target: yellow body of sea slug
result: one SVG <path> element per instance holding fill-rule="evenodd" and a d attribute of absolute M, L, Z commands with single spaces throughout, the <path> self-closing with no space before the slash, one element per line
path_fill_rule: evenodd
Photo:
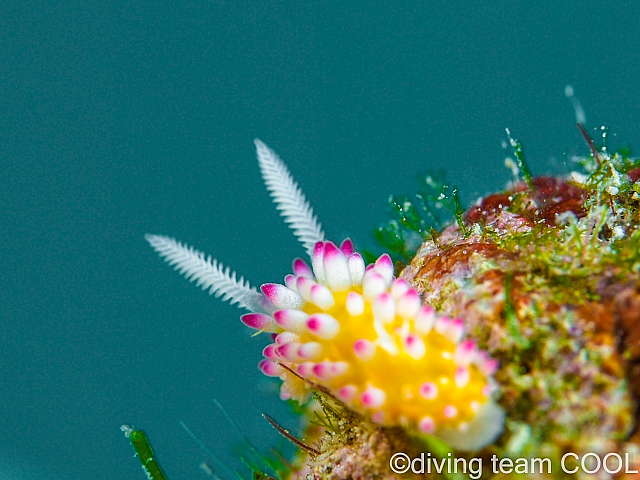
<path fill-rule="evenodd" d="M 314 385 L 320 385 L 351 408 L 381 425 L 390 426 L 400 425 L 413 435 L 436 435 L 453 447 L 462 450 L 477 450 L 495 441 L 504 428 L 504 414 L 493 398 L 496 386 L 492 376 L 498 366 L 473 340 L 464 338 L 464 321 L 438 315 L 432 307 L 423 304 L 417 291 L 404 278 L 395 279 L 391 258 L 385 254 L 368 267 L 349 239 L 338 246 L 324 239 L 324 234 L 309 204 L 281 160 L 264 144 L 256 139 L 259 163 L 268 189 L 282 214 L 310 255 L 311 267 L 300 258 L 293 261 L 294 274 L 286 276 L 284 284 L 264 284 L 259 292 L 213 259 L 168 237 L 148 234 L 146 239 L 169 263 L 203 288 L 252 312 L 242 316 L 242 322 L 253 329 L 272 333 L 274 342 L 264 347 L 260 368 L 266 375 L 282 378 L 281 398 L 305 402 Z"/>

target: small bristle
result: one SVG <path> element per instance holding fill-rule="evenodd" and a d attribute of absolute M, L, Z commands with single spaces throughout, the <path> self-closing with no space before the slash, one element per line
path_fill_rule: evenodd
<path fill-rule="evenodd" d="M 364 297 L 368 300 L 372 299 L 386 290 L 386 287 L 383 276 L 373 270 L 369 270 L 371 271 L 366 272 L 363 279 L 363 291 Z"/>
<path fill-rule="evenodd" d="M 317 365 L 313 362 L 309 361 L 301 363 L 297 367 L 297 372 L 303 377 L 307 377 L 313 374 L 313 370 L 315 365 Z"/>
<path fill-rule="evenodd" d="M 457 366 L 454 376 L 454 382 L 458 388 L 463 388 L 467 386 L 470 380 L 470 373 L 469 369 L 465 366 Z"/>
<path fill-rule="evenodd" d="M 390 256 L 385 253 L 376 260 L 374 269 L 383 276 L 385 282 L 385 286 L 389 286 L 393 278 L 394 274 L 394 267 L 393 262 Z"/>
<path fill-rule="evenodd" d="M 295 292 L 297 292 L 297 288 L 296 283 L 297 278 L 295 275 L 289 274 L 287 275 L 286 275 L 284 279 L 285 285 L 286 287 Z"/>
<path fill-rule="evenodd" d="M 482 389 L 482 394 L 486 397 L 491 397 L 498 387 L 494 384 L 487 383 Z"/>
<path fill-rule="evenodd" d="M 348 362 L 342 361 L 335 361 L 337 362 L 332 362 L 330 369 L 332 374 L 335 378 L 341 376 L 345 374 L 349 371 L 350 367 Z"/>
<path fill-rule="evenodd" d="M 306 302 L 311 302 L 311 288 L 317 283 L 311 279 L 305 276 L 297 276 L 296 283 L 297 291 L 302 297 Z"/>
<path fill-rule="evenodd" d="M 437 316 L 435 310 L 430 305 L 424 305 L 419 311 L 414 321 L 415 327 L 416 332 L 420 334 L 425 335 L 429 333 L 432 329 L 436 321 Z"/>
<path fill-rule="evenodd" d="M 378 424 L 380 425 L 384 424 L 385 420 L 386 420 L 386 416 L 384 411 L 376 411 L 371 414 L 371 418 L 373 422 Z"/>
<path fill-rule="evenodd" d="M 434 434 L 436 426 L 434 420 L 429 416 L 424 416 L 419 420 L 418 424 L 418 428 L 422 433 L 427 434 Z"/>
<path fill-rule="evenodd" d="M 328 314 L 318 313 L 320 314 L 315 314 L 309 317 L 307 321 L 307 327 L 310 333 L 324 340 L 332 340 L 337 336 L 340 330 L 340 324 L 335 318 Z"/>
<path fill-rule="evenodd" d="M 409 283 L 403 278 L 399 278 L 394 281 L 391 286 L 391 293 L 394 297 L 394 298 L 398 299 L 404 295 L 408 291 L 410 287 Z"/>
<path fill-rule="evenodd" d="M 475 341 L 471 340 L 465 340 L 460 343 L 456 348 L 453 358 L 454 362 L 461 365 L 469 365 L 474 359 L 476 355 L 477 351 L 477 347 Z"/>
<path fill-rule="evenodd" d="M 426 347 L 424 342 L 421 337 L 415 334 L 410 334 L 405 337 L 404 342 L 404 347 L 406 352 L 415 360 L 421 360 L 425 357 L 426 353 Z"/>
<path fill-rule="evenodd" d="M 348 313 L 353 317 L 357 317 L 363 314 L 365 308 L 365 304 L 364 300 L 361 295 L 356 292 L 351 292 L 347 295 L 346 304 L 346 308 Z"/>
<path fill-rule="evenodd" d="M 299 362 L 303 359 L 298 355 L 298 351 L 301 345 L 299 342 L 289 342 L 277 346 L 275 349 L 275 352 L 279 357 L 288 362 Z"/>
<path fill-rule="evenodd" d="M 499 363 L 496 359 L 490 358 L 486 352 L 482 351 L 476 355 L 476 364 L 481 372 L 485 375 L 489 376 L 494 374 L 498 370 Z"/>
<path fill-rule="evenodd" d="M 312 286 L 310 292 L 311 302 L 323 310 L 326 311 L 335 305 L 335 300 L 333 295 L 331 291 L 323 285 L 317 284 Z"/>
<path fill-rule="evenodd" d="M 303 360 L 311 361 L 316 359 L 322 354 L 323 348 L 322 344 L 315 342 L 307 342 L 301 345 L 297 353 Z"/>
<path fill-rule="evenodd" d="M 285 330 L 298 334 L 306 333 L 306 322 L 309 316 L 309 315 L 300 310 L 292 309 L 286 309 L 274 312 L 273 316 L 276 323 Z"/>
<path fill-rule="evenodd" d="M 443 409 L 443 416 L 448 419 L 450 419 L 455 418 L 458 414 L 458 409 L 453 405 L 446 405 Z"/>
<path fill-rule="evenodd" d="M 267 359 L 263 359 L 259 364 L 259 368 L 265 376 L 275 377 L 280 376 L 285 370 L 280 366 Z"/>
<path fill-rule="evenodd" d="M 293 265 L 293 270 L 295 275 L 299 277 L 302 276 L 309 278 L 313 278 L 313 273 L 311 269 L 306 262 L 299 258 L 294 260 Z"/>
<path fill-rule="evenodd" d="M 416 289 L 411 288 L 406 291 L 397 301 L 398 307 L 398 315 L 403 318 L 409 319 L 410 318 L 414 318 L 417 313 L 421 307 L 421 299 L 419 294 L 414 290 Z"/>
<path fill-rule="evenodd" d="M 272 283 L 270 284 L 265 284 L 261 286 L 261 290 L 265 297 L 279 309 L 301 308 L 304 304 L 304 299 L 299 294 L 283 285 Z"/>
<path fill-rule="evenodd" d="M 278 358 L 278 354 L 277 356 L 276 349 L 277 345 L 275 344 L 270 344 L 266 346 L 265 346 L 262 352 L 263 356 L 267 359 L 269 360 L 276 361 Z"/>
<path fill-rule="evenodd" d="M 283 383 L 281 387 L 280 396 L 280 398 L 282 401 L 286 401 L 291 400 L 292 396 L 290 392 L 288 392 L 285 388 L 287 384 L 285 383 Z"/>
<path fill-rule="evenodd" d="M 392 296 L 388 292 L 384 292 L 375 297 L 373 304 L 373 313 L 375 318 L 380 320 L 383 324 L 391 323 L 395 319 L 396 309 L 396 304 Z"/>
<path fill-rule="evenodd" d="M 364 362 L 368 362 L 374 358 L 376 353 L 376 347 L 374 343 L 368 340 L 364 339 L 359 339 L 354 342 L 353 347 L 353 351 L 357 358 Z"/>
<path fill-rule="evenodd" d="M 451 320 L 449 317 L 443 316 L 439 316 L 441 317 L 437 317 L 435 323 L 434 328 L 436 332 L 444 336 L 445 336 L 449 329 L 451 325 Z"/>
<path fill-rule="evenodd" d="M 313 366 L 313 373 L 315 377 L 321 380 L 327 380 L 331 377 L 329 375 L 330 369 L 329 362 L 325 361 L 317 363 Z"/>
<path fill-rule="evenodd" d="M 291 332 L 286 331 L 279 334 L 275 337 L 275 343 L 279 345 L 282 344 L 295 341 L 299 341 L 300 340 L 300 336 Z"/>
<path fill-rule="evenodd" d="M 257 313 L 251 313 L 240 316 L 241 322 L 247 326 L 253 329 L 257 330 L 261 330 L 269 332 L 274 332 L 279 331 L 273 320 L 269 315 Z"/>
<path fill-rule="evenodd" d="M 313 373 L 319 380 L 328 381 L 338 377 L 344 374 L 348 371 L 349 367 L 347 363 L 342 361 L 338 362 L 323 361 L 315 364 L 313 368 Z"/>
<path fill-rule="evenodd" d="M 362 284 L 363 277 L 365 273 L 365 265 L 364 260 L 359 253 L 354 253 L 349 256 L 348 261 L 349 268 L 352 282 L 352 286 L 358 286 Z"/>
<path fill-rule="evenodd" d="M 343 253 L 347 257 L 354 253 L 354 246 L 352 240 L 348 238 L 341 243 L 340 248 L 340 249 Z"/>
<path fill-rule="evenodd" d="M 464 333 L 464 324 L 463 320 L 459 318 L 454 318 L 451 322 L 447 331 L 445 335 L 452 343 L 459 343 Z"/>
<path fill-rule="evenodd" d="M 419 386 L 419 393 L 424 399 L 431 400 L 437 398 L 438 394 L 438 388 L 436 384 L 432 382 L 428 381 L 423 383 Z"/>
<path fill-rule="evenodd" d="M 355 399 L 358 393 L 358 388 L 354 385 L 348 384 L 338 389 L 337 394 L 339 399 L 345 402 L 349 402 Z"/>
<path fill-rule="evenodd" d="M 320 283 L 325 283 L 325 277 L 323 261 L 324 251 L 324 242 L 317 242 L 314 247 L 314 248 L 311 260 L 312 260 L 312 269 L 316 279 Z"/>
<path fill-rule="evenodd" d="M 364 391 L 361 396 L 361 400 L 364 406 L 368 408 L 376 408 L 380 407 L 385 403 L 386 399 L 386 394 L 383 390 L 370 385 Z"/>
<path fill-rule="evenodd" d="M 331 242 L 325 242 L 323 262 L 324 270 L 328 287 L 334 292 L 339 292 L 347 290 L 351 285 L 351 277 L 347 259 L 342 251 Z"/>

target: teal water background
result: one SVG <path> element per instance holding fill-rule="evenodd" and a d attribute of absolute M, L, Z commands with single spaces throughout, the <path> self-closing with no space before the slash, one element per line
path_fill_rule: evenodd
<path fill-rule="evenodd" d="M 239 466 L 230 451 L 239 440 L 213 402 L 214 397 L 224 406 L 241 431 L 263 450 L 281 441 L 260 415 L 263 411 L 295 431 L 296 425 L 270 382 L 255 369 L 264 340 L 252 337 L 238 320 L 240 311 L 202 293 L 161 262 L 142 238 L 145 232 L 173 235 L 213 255 L 256 284 L 282 280 L 294 257 L 305 255 L 274 210 L 260 179 L 252 140 L 258 136 L 281 155 L 304 190 L 332 239 L 351 236 L 361 248 L 371 244 L 370 230 L 385 220 L 388 195 L 415 192 L 418 172 L 444 169 L 467 203 L 511 180 L 504 163 L 505 126 L 522 141 L 533 173 L 566 172 L 562 153 L 587 153 L 563 87 L 571 83 L 587 111 L 588 127 L 610 126 L 612 144 L 640 145 L 638 106 L 640 102 L 640 5 L 636 2 L 426 2 L 330 1 L 326 2 L 138 1 L 8 1 L 0 4 L 0 476 L 4 479 L 140 479 L 145 478 L 119 428 L 124 422 L 146 430 L 171 480 L 206 478 L 197 465 L 207 457 L 179 426 L 180 419 L 231 468 Z"/>

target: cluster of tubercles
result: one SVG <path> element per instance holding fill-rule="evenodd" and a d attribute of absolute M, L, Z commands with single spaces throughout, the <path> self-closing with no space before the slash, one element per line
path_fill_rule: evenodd
<path fill-rule="evenodd" d="M 285 284 L 266 284 L 261 287 L 262 293 L 277 308 L 272 314 L 253 313 L 242 316 L 242 321 L 250 327 L 272 333 L 275 341 L 263 350 L 264 360 L 259 364 L 262 372 L 282 379 L 281 398 L 305 401 L 312 383 L 321 385 L 346 404 L 381 425 L 399 425 L 418 434 L 436 434 L 460 449 L 477 449 L 495 440 L 503 426 L 503 412 L 491 399 L 496 388 L 492 376 L 499 365 L 469 339 L 464 339 L 464 321 L 438 315 L 432 307 L 423 304 L 417 291 L 405 279 L 395 279 L 392 261 L 386 253 L 366 268 L 362 256 L 354 250 L 351 240 L 345 240 L 339 248 L 331 242 L 319 242 L 315 245 L 310 267 L 300 259 L 293 261 L 294 274 L 285 277 Z M 286 370 L 284 366 L 310 382 L 304 382 Z"/>

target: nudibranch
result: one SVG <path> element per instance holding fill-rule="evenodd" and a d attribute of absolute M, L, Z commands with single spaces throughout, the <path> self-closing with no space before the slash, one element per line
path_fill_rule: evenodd
<path fill-rule="evenodd" d="M 339 247 L 325 238 L 319 222 L 285 165 L 264 143 L 256 140 L 257 153 L 264 180 L 281 213 L 309 253 L 311 266 L 299 258 L 293 262 L 293 274 L 285 277 L 284 284 L 270 283 L 262 285 L 259 292 L 214 259 L 169 237 L 147 234 L 146 239 L 167 261 L 198 286 L 251 311 L 240 318 L 244 324 L 259 331 L 272 333 L 273 342 L 265 347 L 259 367 L 264 374 L 282 379 L 281 398 L 305 402 L 310 391 L 318 385 L 352 409 L 382 426 L 401 426 L 413 435 L 436 435 L 453 447 L 462 450 L 477 450 L 496 440 L 504 427 L 504 413 L 494 400 L 496 386 L 493 375 L 499 365 L 478 347 L 475 341 L 464 337 L 464 321 L 440 315 L 429 305 L 423 305 L 420 295 L 404 278 L 394 278 L 394 267 L 389 255 L 384 254 L 368 267 L 348 238 Z"/>

